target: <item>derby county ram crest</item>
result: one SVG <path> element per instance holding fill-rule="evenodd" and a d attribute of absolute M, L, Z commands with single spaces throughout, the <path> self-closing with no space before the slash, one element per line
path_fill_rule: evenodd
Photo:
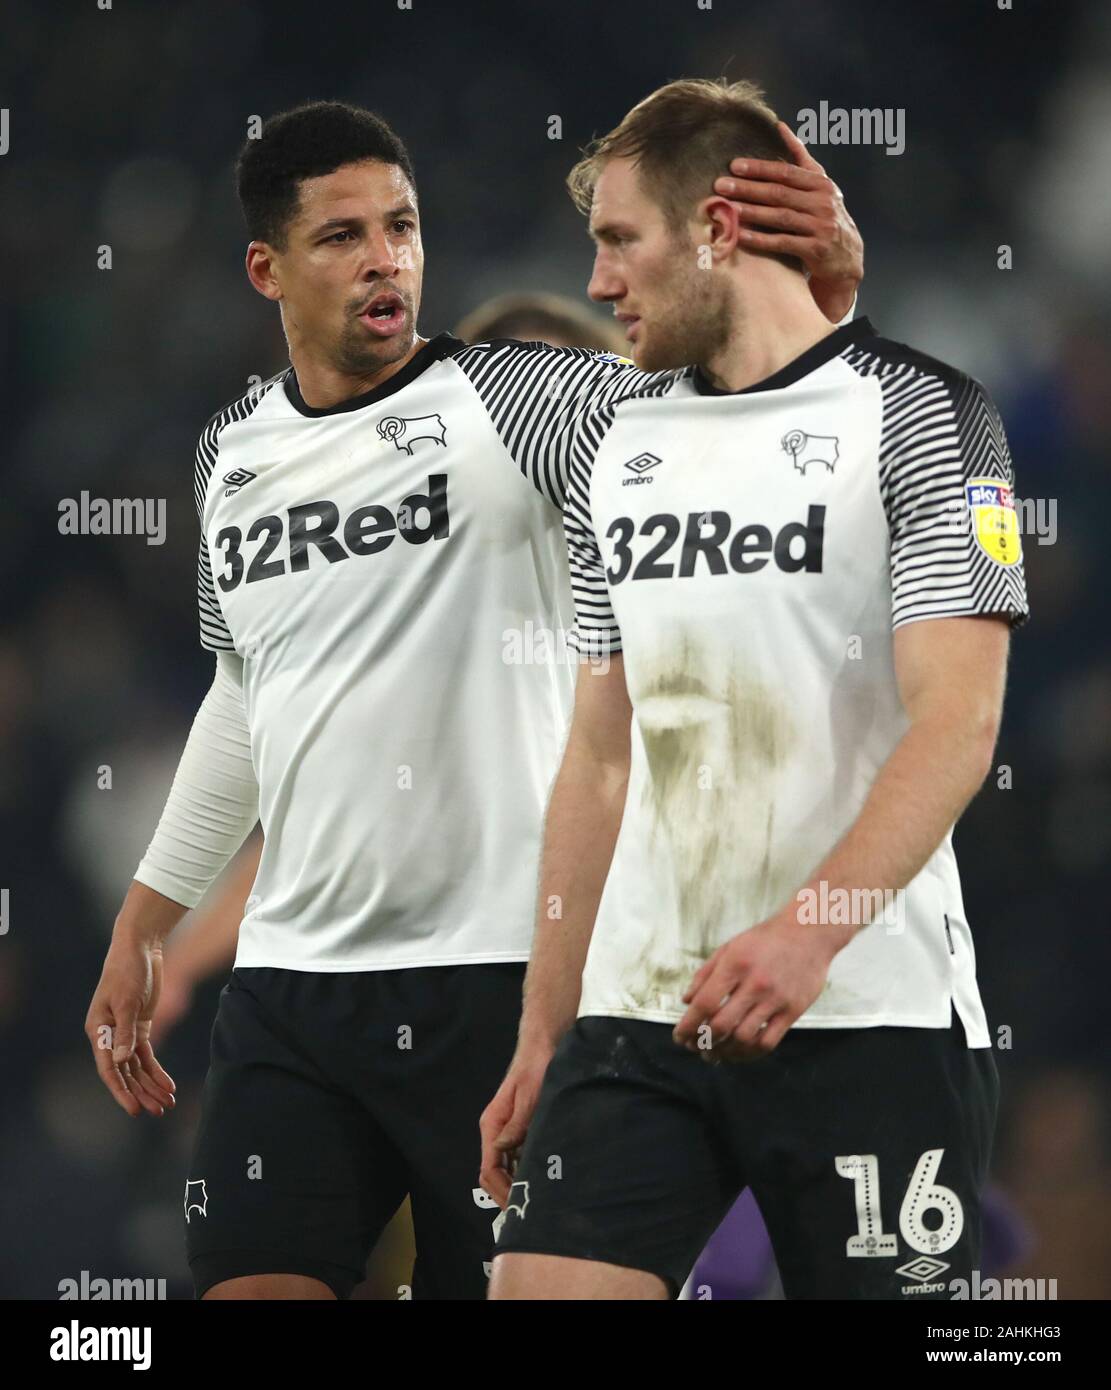
<path fill-rule="evenodd" d="M 430 440 L 438 445 L 446 447 L 446 429 L 441 417 L 437 413 L 421 417 L 412 418 L 393 416 L 386 417 L 378 424 L 378 435 L 384 441 L 392 441 L 396 449 L 412 456 L 414 444 L 420 440 Z"/>
<path fill-rule="evenodd" d="M 831 436 L 821 436 L 811 435 L 799 430 L 792 430 L 782 438 L 781 447 L 793 460 L 795 468 L 804 476 L 809 465 L 813 463 L 823 464 L 832 474 L 839 456 L 838 449 L 838 438 Z"/>
<path fill-rule="evenodd" d="M 184 1209 L 186 1222 L 189 1223 L 191 1210 L 197 1212 L 203 1217 L 207 1217 L 207 1205 L 208 1197 L 204 1179 L 198 1180 L 188 1180 L 186 1184 Z"/>

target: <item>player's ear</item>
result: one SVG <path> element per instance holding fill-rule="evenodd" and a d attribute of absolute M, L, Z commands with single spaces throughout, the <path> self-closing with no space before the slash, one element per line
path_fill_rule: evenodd
<path fill-rule="evenodd" d="M 253 287 L 266 298 L 276 301 L 282 298 L 282 292 L 274 274 L 274 259 L 272 250 L 266 242 L 252 241 L 248 246 L 245 265 L 248 277 Z"/>
<path fill-rule="evenodd" d="M 741 217 L 738 205 L 719 195 L 714 195 L 701 202 L 697 216 L 700 232 L 695 244 L 707 247 L 715 260 L 727 258 L 738 246 L 741 224 Z"/>

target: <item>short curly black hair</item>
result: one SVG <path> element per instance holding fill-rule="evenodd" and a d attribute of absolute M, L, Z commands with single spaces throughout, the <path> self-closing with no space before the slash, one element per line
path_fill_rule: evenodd
<path fill-rule="evenodd" d="M 297 213 L 300 181 L 324 175 L 344 165 L 371 159 L 399 166 L 415 189 L 413 164 L 403 141 L 382 118 L 368 110 L 341 102 L 323 101 L 304 104 L 280 113 L 265 122 L 259 137 L 245 141 L 237 163 L 237 188 L 249 236 L 283 250 L 288 222 Z"/>

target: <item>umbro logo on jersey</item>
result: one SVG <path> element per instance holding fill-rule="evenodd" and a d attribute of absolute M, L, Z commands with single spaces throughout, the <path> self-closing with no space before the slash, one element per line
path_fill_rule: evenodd
<path fill-rule="evenodd" d="M 642 483 L 652 483 L 654 479 L 643 475 L 663 461 L 659 457 L 649 452 L 644 452 L 625 462 L 624 467 L 638 476 L 622 480 L 624 486 L 634 485 Z"/>
<path fill-rule="evenodd" d="M 392 441 L 397 449 L 412 456 L 414 444 L 421 440 L 429 440 L 446 448 L 446 428 L 440 415 L 436 413 L 422 417 L 386 417 L 378 425 L 378 435 L 384 441 Z"/>
<path fill-rule="evenodd" d="M 785 573 L 822 572 L 826 506 L 810 505 L 806 522 L 788 522 L 775 535 L 763 524 L 746 524 L 735 529 L 729 512 L 715 510 L 689 514 L 684 521 L 678 516 L 664 512 L 651 515 L 638 526 L 631 517 L 616 517 L 604 534 L 613 544 L 613 560 L 606 573 L 611 585 L 627 580 L 693 577 L 700 555 L 710 576 L 761 571 L 771 560 Z M 664 559 L 682 537 L 678 565 Z"/>
<path fill-rule="evenodd" d="M 449 533 L 447 475 L 430 475 L 427 494 L 409 494 L 397 507 L 396 515 L 385 505 L 358 506 L 343 519 L 336 504 L 328 499 L 291 507 L 282 514 L 260 516 L 244 532 L 234 525 L 222 528 L 213 542 L 215 580 L 223 592 L 231 592 L 243 582 L 248 584 L 310 569 L 310 550 L 315 549 L 329 564 L 382 552 L 399 537 L 411 546 L 446 539 Z M 223 573 L 219 572 L 219 559 L 223 559 Z"/>
<path fill-rule="evenodd" d="M 232 495 L 258 475 L 245 469 L 234 469 L 225 474 L 223 479 L 228 485 L 223 496 L 227 497 Z"/>
<path fill-rule="evenodd" d="M 833 474 L 839 455 L 837 437 L 811 435 L 799 430 L 792 430 L 782 438 L 781 447 L 793 460 L 795 468 L 804 476 L 809 465 L 813 463 L 824 464 L 829 472 Z"/>

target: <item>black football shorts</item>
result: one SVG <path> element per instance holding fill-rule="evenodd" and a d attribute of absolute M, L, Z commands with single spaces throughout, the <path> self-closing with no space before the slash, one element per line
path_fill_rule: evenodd
<path fill-rule="evenodd" d="M 673 1043 L 671 1025 L 588 1015 L 579 1019 L 553 1056 L 517 1170 L 496 1251 L 552 1254 L 599 1261 L 656 1274 L 676 1297 L 703 1247 L 741 1191 L 751 1187 L 771 1236 L 785 1295 L 794 1299 L 949 1299 L 949 1282 L 979 1267 L 980 1195 L 986 1179 L 998 1103 L 998 1076 L 991 1048 L 969 1049 L 959 1020 L 949 1028 L 791 1029 L 775 1051 L 755 1062 L 711 1064 Z M 713 1289 L 698 1289 L 694 1298 L 713 1298 Z"/>
<path fill-rule="evenodd" d="M 497 1207 L 476 1185 L 480 1161 L 479 1117 L 501 1083 L 515 1044 L 521 1004 L 524 963 L 476 964 L 351 973 L 313 973 L 271 968 L 235 969 L 219 1000 L 201 1119 L 185 1190 L 186 1246 L 198 1298 L 216 1283 L 251 1274 L 297 1273 L 322 1280 L 342 1299 L 363 1279 L 368 1252 L 407 1194 L 411 1197 L 417 1255 L 410 1291 L 399 1289 L 399 1297 L 484 1300 L 493 1250 L 492 1224 Z"/>

